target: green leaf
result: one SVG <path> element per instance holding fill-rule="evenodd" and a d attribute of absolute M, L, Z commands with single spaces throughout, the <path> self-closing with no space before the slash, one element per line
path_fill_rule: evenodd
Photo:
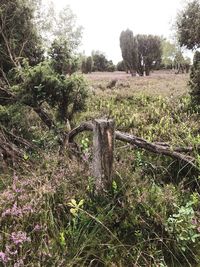
<path fill-rule="evenodd" d="M 25 159 L 23 160 L 28 160 L 29 158 L 29 156 L 25 153 L 23 157 Z"/>
<path fill-rule="evenodd" d="M 62 246 L 66 246 L 66 241 L 64 236 L 64 232 L 61 232 L 60 235 L 60 243 Z"/>
<path fill-rule="evenodd" d="M 84 202 L 83 198 L 82 200 L 80 200 L 79 204 L 78 202 L 78 207 L 79 207 L 83 206 Z"/>
<path fill-rule="evenodd" d="M 71 208 L 70 211 L 73 216 L 77 216 L 78 209 L 74 208 Z"/>

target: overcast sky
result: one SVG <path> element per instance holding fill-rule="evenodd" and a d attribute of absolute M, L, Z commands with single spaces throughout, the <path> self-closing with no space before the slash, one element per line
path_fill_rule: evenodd
<path fill-rule="evenodd" d="M 105 53 L 108 59 L 112 59 L 116 63 L 121 60 L 121 54 L 119 44 L 119 37 L 122 30 L 126 30 L 128 28 L 132 30 L 134 34 L 151 34 L 162 35 L 168 38 L 172 35 L 172 25 L 175 19 L 177 12 L 183 6 L 184 0 L 53 0 L 55 6 L 59 9 L 66 5 L 69 5 L 77 17 L 77 24 L 84 26 L 82 44 L 80 51 L 85 51 L 86 55 L 90 55 L 92 50 L 99 50 Z"/>

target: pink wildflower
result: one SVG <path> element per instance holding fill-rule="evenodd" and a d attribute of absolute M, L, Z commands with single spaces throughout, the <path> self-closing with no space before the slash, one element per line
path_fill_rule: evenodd
<path fill-rule="evenodd" d="M 27 233 L 25 232 L 20 231 L 18 232 L 13 232 L 11 235 L 11 239 L 14 243 L 16 245 L 20 245 L 24 243 L 25 242 L 31 242 L 31 241 L 30 237 L 27 237 Z"/>
<path fill-rule="evenodd" d="M 33 231 L 37 231 L 36 232 L 41 230 L 42 228 L 42 226 L 38 224 L 36 225 L 35 226 L 33 230 Z"/>
<path fill-rule="evenodd" d="M 3 252 L 0 252 L 0 262 L 4 263 L 4 264 L 8 262 L 9 260 L 8 256 Z"/>

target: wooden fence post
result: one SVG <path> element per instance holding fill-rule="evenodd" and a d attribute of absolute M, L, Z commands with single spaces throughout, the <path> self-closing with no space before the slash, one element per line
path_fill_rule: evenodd
<path fill-rule="evenodd" d="M 111 188 L 112 184 L 112 169 L 113 161 L 114 139 L 114 135 L 115 131 L 114 122 L 113 120 L 97 119 L 98 120 L 94 120 L 93 139 L 93 175 L 95 180 L 94 183 L 94 194 L 97 195 L 101 195 L 108 191 Z"/>

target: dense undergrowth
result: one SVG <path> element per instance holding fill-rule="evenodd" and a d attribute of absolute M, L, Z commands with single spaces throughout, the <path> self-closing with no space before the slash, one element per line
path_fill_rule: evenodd
<path fill-rule="evenodd" d="M 15 110 L 9 110 L 12 118 L 10 126 L 15 125 L 15 129 L 22 132 L 24 136 L 34 141 L 45 152 L 35 153 L 27 151 L 24 157 L 26 163 L 18 167 L 14 164 L 9 170 L 6 166 L 0 177 L 0 188 L 1 192 L 0 205 L 0 265 L 5 266 L 142 266 L 198 266 L 200 259 L 200 233 L 199 178 L 198 173 L 179 162 L 174 161 L 170 158 L 157 155 L 128 146 L 120 142 L 116 142 L 114 167 L 112 188 L 106 197 L 98 198 L 93 196 L 91 170 L 91 151 L 92 141 L 91 134 L 83 133 L 76 139 L 81 147 L 81 154 L 76 155 L 68 149 L 63 155 L 59 155 L 59 149 L 55 135 L 43 128 L 31 111 L 26 117 L 27 110 L 22 109 L 21 113 L 15 114 Z M 191 106 L 190 98 L 187 94 L 176 99 L 169 97 L 142 95 L 124 95 L 119 92 L 99 98 L 98 94 L 89 96 L 86 110 L 74 118 L 74 124 L 95 118 L 108 117 L 115 119 L 117 129 L 137 135 L 150 141 L 167 142 L 172 146 L 192 146 L 196 148 L 193 154 L 199 164 L 198 144 L 200 143 L 199 120 L 199 111 Z M 7 122 L 8 110 L 0 110 L 0 116 Z M 28 159 L 33 159 L 33 164 L 29 166 Z M 24 131 L 28 124 L 29 132 Z"/>

